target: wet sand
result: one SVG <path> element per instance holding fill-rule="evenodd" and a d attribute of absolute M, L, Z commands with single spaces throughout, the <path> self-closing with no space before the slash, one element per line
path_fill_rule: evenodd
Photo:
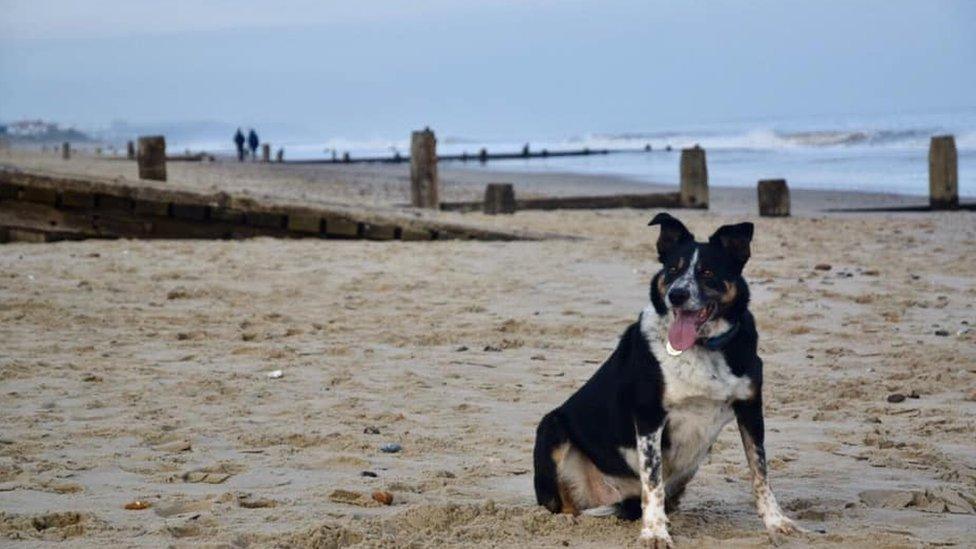
<path fill-rule="evenodd" d="M 553 516 L 535 506 L 531 483 L 531 450 L 536 422 L 591 375 L 647 301 L 647 283 L 656 269 L 651 210 L 520 212 L 514 216 L 450 215 L 487 224 L 582 236 L 583 240 L 509 243 L 451 242 L 432 243 L 255 239 L 248 241 L 97 241 L 0 245 L 0 544 L 20 547 L 66 539 L 71 545 L 402 546 L 632 546 L 640 527 L 612 519 Z M 813 532 L 793 541 L 797 545 L 878 547 L 969 544 L 976 538 L 976 444 L 976 217 L 969 213 L 824 215 L 823 204 L 877 201 L 867 195 L 795 192 L 792 219 L 760 219 L 754 214 L 754 191 L 714 189 L 712 211 L 672 211 L 702 239 L 723 223 L 751 220 L 758 225 L 748 268 L 766 373 L 767 450 L 774 490 L 787 513 Z M 391 205 L 406 200 L 406 166 L 304 168 L 170 163 L 172 184 L 329 201 Z M 680 546 L 751 547 L 769 544 L 752 502 L 744 456 L 734 426 L 727 426 L 672 519 L 672 533 Z M 621 180 L 518 175 L 526 192 L 578 194 L 635 185 Z M 132 177 L 132 163 L 4 157 L 2 163 Z M 446 200 L 474 198 L 497 175 L 444 168 Z M 370 499 L 377 489 L 394 495 L 390 507 Z M 379 450 L 387 442 L 402 445 L 398 454 Z M 125 510 L 135 500 L 151 504 L 145 510 Z"/>

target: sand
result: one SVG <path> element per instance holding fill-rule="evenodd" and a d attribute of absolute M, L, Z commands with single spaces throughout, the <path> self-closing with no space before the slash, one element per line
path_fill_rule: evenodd
<path fill-rule="evenodd" d="M 647 301 L 647 283 L 656 269 L 651 210 L 519 212 L 514 216 L 453 215 L 485 224 L 579 235 L 583 240 L 509 243 L 282 240 L 216 241 L 98 241 L 0 245 L 0 545 L 30 546 L 63 540 L 74 546 L 213 544 L 227 546 L 635 546 L 639 526 L 610 519 L 553 516 L 533 504 L 531 453 L 535 424 L 594 372 Z M 702 239 L 722 223 L 750 220 L 757 225 L 752 259 L 747 268 L 766 366 L 767 447 L 772 484 L 785 510 L 809 531 L 793 545 L 872 547 L 971 544 L 976 537 L 976 444 L 976 218 L 971 213 L 824 215 L 821 206 L 877 201 L 877 197 L 835 193 L 795 193 L 792 219 L 759 219 L 752 191 L 714 189 L 712 211 L 673 211 Z M 726 427 L 671 521 L 678 546 L 751 547 L 769 544 L 751 500 L 745 459 L 734 426 Z M 173 184 L 340 201 L 394 204 L 405 198 L 405 167 L 301 168 L 172 164 Z M 621 180 L 517 175 L 534 192 L 571 193 L 634 186 Z M 90 160 L 7 158 L 3 161 L 104 175 L 135 170 L 132 164 Z M 444 170 L 448 197 L 469 198 L 497 174 Z M 373 491 L 392 493 L 392 506 L 373 501 Z M 387 442 L 402 445 L 398 454 L 379 450 Z M 136 501 L 150 504 L 143 510 L 124 509 Z"/>

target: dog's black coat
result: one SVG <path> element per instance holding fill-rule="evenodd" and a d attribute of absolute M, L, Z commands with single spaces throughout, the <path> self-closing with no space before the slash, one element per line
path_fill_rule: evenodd
<path fill-rule="evenodd" d="M 620 452 L 620 448 L 635 448 L 640 426 L 666 425 L 661 434 L 661 449 L 667 449 L 671 443 L 666 422 L 667 414 L 663 404 L 664 380 L 659 361 L 652 352 L 639 320 L 626 329 L 613 353 L 589 380 L 563 404 L 546 415 L 538 426 L 534 454 L 534 484 L 538 503 L 555 513 L 564 509 L 551 450 L 567 441 L 580 450 L 603 474 L 621 477 L 637 477 Z M 662 224 L 662 236 L 657 248 L 664 268 L 653 277 L 650 286 L 650 298 L 657 315 L 668 314 L 666 296 L 661 295 L 660 277 L 669 283 L 679 273 L 669 272 L 669 267 L 678 264 L 696 249 L 721 281 L 727 281 L 735 287 L 735 298 L 716 313 L 738 328 L 733 337 L 723 344 L 721 351 L 731 372 L 738 377 L 747 376 L 752 382 L 755 394 L 750 400 L 733 402 L 732 406 L 737 422 L 753 437 L 763 461 L 763 425 L 761 396 L 762 362 L 757 353 L 758 336 L 754 320 L 748 309 L 749 291 L 740 273 L 748 257 L 748 241 L 752 235 L 752 224 L 722 227 L 707 243 L 696 243 L 681 224 L 666 214 L 660 214 L 651 224 Z M 618 504 L 618 515 L 634 520 L 641 515 L 639 498 L 631 498 Z M 728 233 L 747 232 L 745 253 L 736 247 L 737 242 L 722 241 Z M 668 495 L 670 504 L 680 495 L 683 486 Z M 673 220 L 679 227 L 670 226 Z"/>

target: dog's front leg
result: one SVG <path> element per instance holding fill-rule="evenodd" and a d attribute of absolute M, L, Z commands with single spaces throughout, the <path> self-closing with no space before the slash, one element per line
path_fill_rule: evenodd
<path fill-rule="evenodd" d="M 639 472 L 641 487 L 642 525 L 640 539 L 647 547 L 662 548 L 672 547 L 673 543 L 667 529 L 667 518 L 665 512 L 665 490 L 661 470 L 661 441 L 663 422 L 653 425 L 637 420 L 637 448 Z"/>
<path fill-rule="evenodd" d="M 783 514 L 769 485 L 764 446 L 764 425 L 761 396 L 756 396 L 753 400 L 734 404 L 734 409 L 748 464 L 751 472 L 754 495 L 758 513 L 771 537 L 793 534 L 804 531 Z"/>

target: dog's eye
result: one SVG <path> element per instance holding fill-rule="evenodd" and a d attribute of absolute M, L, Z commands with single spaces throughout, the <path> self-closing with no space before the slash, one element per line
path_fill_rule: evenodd
<path fill-rule="evenodd" d="M 668 268 L 668 272 L 671 274 L 673 274 L 677 273 L 678 269 L 677 266 L 672 266 Z"/>

